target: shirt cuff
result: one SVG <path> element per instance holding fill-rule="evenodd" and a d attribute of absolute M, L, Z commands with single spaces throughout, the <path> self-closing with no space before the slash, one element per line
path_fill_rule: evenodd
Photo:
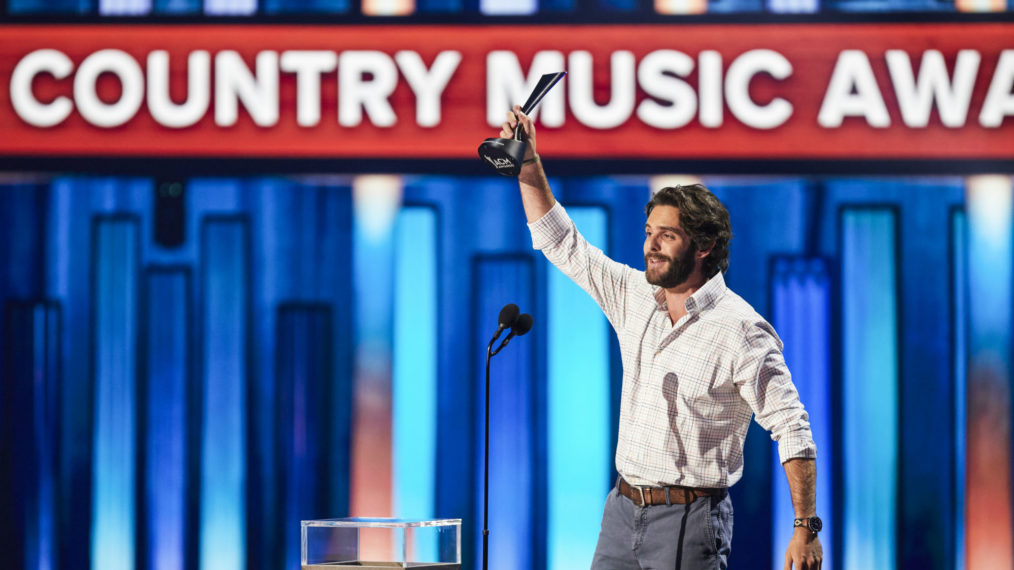
<path fill-rule="evenodd" d="M 807 440 L 803 438 L 794 439 L 784 438 L 778 443 L 779 462 L 783 464 L 791 459 L 801 458 L 804 459 L 816 459 L 816 446 L 812 439 Z"/>
<path fill-rule="evenodd" d="M 559 243 L 568 231 L 571 224 L 569 217 L 561 203 L 557 201 L 549 211 L 537 220 L 528 224 L 532 236 L 533 248 L 537 250 L 542 250 Z"/>

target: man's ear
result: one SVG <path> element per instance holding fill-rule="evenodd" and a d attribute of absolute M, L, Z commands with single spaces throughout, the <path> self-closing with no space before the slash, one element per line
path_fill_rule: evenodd
<path fill-rule="evenodd" d="M 711 252 L 715 244 L 715 241 L 711 241 L 713 242 L 708 243 L 706 247 L 698 249 L 695 253 L 695 259 L 703 261 Z"/>

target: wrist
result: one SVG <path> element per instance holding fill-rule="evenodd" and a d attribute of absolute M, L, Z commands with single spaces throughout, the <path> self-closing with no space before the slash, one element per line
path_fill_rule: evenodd
<path fill-rule="evenodd" d="M 820 541 L 819 534 L 810 531 L 804 528 L 795 528 L 790 541 L 808 545 Z"/>
<path fill-rule="evenodd" d="M 533 164 L 539 161 L 540 159 L 539 155 L 536 153 L 531 157 L 526 159 L 522 161 L 522 166 L 525 166 Z"/>
<path fill-rule="evenodd" d="M 811 516 L 803 517 L 798 517 L 794 519 L 794 531 L 802 531 L 815 536 L 822 530 L 822 521 L 816 514 Z"/>

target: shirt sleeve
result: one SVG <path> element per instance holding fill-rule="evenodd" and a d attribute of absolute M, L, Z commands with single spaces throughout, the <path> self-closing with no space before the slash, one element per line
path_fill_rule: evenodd
<path fill-rule="evenodd" d="M 614 328 L 622 328 L 625 311 L 625 294 L 630 280 L 640 274 L 636 270 L 610 259 L 599 249 L 593 246 L 581 235 L 561 204 L 557 202 L 544 216 L 529 224 L 534 249 L 542 251 L 546 258 L 590 295 L 601 308 Z"/>
<path fill-rule="evenodd" d="M 781 464 L 793 458 L 816 458 L 816 446 L 813 440 L 807 413 L 800 400 L 782 353 L 782 344 L 774 330 L 766 321 L 750 325 L 744 336 L 743 347 L 736 363 L 736 383 L 742 396 L 751 407 L 759 424 L 771 434 L 772 439 L 778 442 L 778 451 Z"/>

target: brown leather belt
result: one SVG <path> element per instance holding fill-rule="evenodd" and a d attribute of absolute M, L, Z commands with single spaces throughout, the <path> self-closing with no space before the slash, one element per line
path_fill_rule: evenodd
<path fill-rule="evenodd" d="M 679 486 L 657 487 L 639 486 L 632 486 L 621 477 L 617 484 L 619 494 L 629 499 L 639 507 L 657 505 L 688 504 L 693 502 L 697 497 L 715 495 L 720 493 L 723 489 L 711 488 L 694 488 Z"/>

